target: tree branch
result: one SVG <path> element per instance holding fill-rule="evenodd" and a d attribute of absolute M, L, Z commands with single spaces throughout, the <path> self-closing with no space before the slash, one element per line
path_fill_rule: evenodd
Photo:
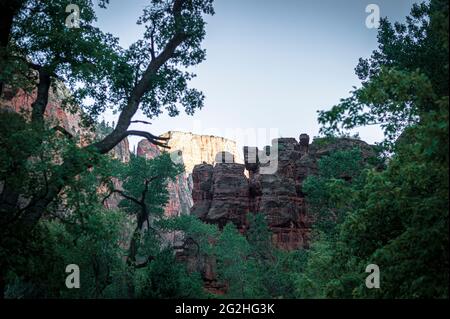
<path fill-rule="evenodd" d="M 164 48 L 159 55 L 152 59 L 147 68 L 144 72 L 141 78 L 133 89 L 127 103 L 120 114 L 116 128 L 102 140 L 87 147 L 95 147 L 102 155 L 108 152 L 118 144 L 122 139 L 130 134 L 126 133 L 133 117 L 137 111 L 143 96 L 149 91 L 152 86 L 153 80 L 162 65 L 163 66 L 173 56 L 177 47 L 189 38 L 189 35 L 182 30 L 177 30 L 173 37 L 169 40 Z M 188 0 L 174 0 L 173 13 L 176 20 L 180 20 L 182 7 Z M 157 139 L 151 137 L 150 142 L 156 141 Z M 142 133 L 133 134 L 143 136 Z"/>
<path fill-rule="evenodd" d="M 49 73 L 43 68 L 38 68 L 39 77 L 39 81 L 37 89 L 37 95 L 36 99 L 32 104 L 32 121 L 36 123 L 43 122 L 43 118 L 48 101 L 49 93 L 51 82 L 51 78 Z"/>
<path fill-rule="evenodd" d="M 126 137 L 131 135 L 140 136 L 145 138 L 151 143 L 164 148 L 169 149 L 171 148 L 165 143 L 163 143 L 160 141 L 166 142 L 171 139 L 167 137 L 159 137 L 152 134 L 144 131 L 131 130 L 129 131 L 124 132 L 124 135 L 122 139 Z"/>
<path fill-rule="evenodd" d="M 137 199 L 123 192 L 124 191 L 113 189 L 102 201 L 102 205 L 113 193 L 117 193 L 119 194 L 123 197 L 136 203 L 137 205 L 142 206 L 142 203 Z"/>
<path fill-rule="evenodd" d="M 151 125 L 152 123 L 147 121 L 139 120 L 134 120 L 129 123 L 141 123 Z"/>

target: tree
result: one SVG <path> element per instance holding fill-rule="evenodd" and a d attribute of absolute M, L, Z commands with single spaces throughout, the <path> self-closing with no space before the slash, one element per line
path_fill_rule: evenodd
<path fill-rule="evenodd" d="M 381 122 L 385 133 L 387 145 L 391 155 L 384 171 L 369 171 L 359 188 L 344 192 L 346 196 L 341 199 L 339 207 L 346 207 L 344 218 L 337 224 L 334 242 L 320 239 L 314 243 L 304 274 L 299 279 L 299 293 L 305 296 L 337 297 L 428 298 L 448 298 L 449 263 L 448 198 L 448 25 L 448 2 L 435 0 L 428 4 L 414 5 L 405 25 L 398 23 L 393 27 L 387 20 L 383 20 L 379 34 L 379 48 L 369 60 L 361 60 L 356 70 L 363 81 L 362 87 L 353 91 L 351 96 L 329 111 L 320 112 L 319 119 L 323 126 L 322 132 L 336 134 L 341 129 L 347 129 Z M 374 263 L 379 265 L 381 274 L 381 289 L 367 289 L 364 284 L 365 266 Z M 334 210 L 326 200 L 325 211 Z M 320 269 L 332 269 L 322 274 Z M 309 187 L 314 189 L 315 185 L 311 183 Z"/>
<path fill-rule="evenodd" d="M 419 123 L 422 117 L 429 112 L 439 111 L 439 99 L 444 96 L 448 96 L 448 29 L 446 25 L 448 18 L 448 2 L 440 0 L 434 0 L 427 4 L 414 4 L 405 24 L 397 23 L 393 25 L 386 19 L 381 19 L 378 37 L 379 46 L 369 59 L 361 59 L 355 70 L 362 82 L 362 87 L 353 90 L 351 96 L 344 99 L 330 110 L 319 112 L 319 122 L 322 126 L 321 132 L 327 134 L 334 134 L 360 126 L 379 124 L 384 130 L 387 144 L 392 145 L 406 127 Z"/>
<path fill-rule="evenodd" d="M 65 2 L 56 0 L 43 3 L 39 1 L 31 1 L 29 6 L 18 13 L 16 26 L 12 36 L 14 43 L 20 49 L 31 48 L 23 54 L 32 60 L 35 55 L 38 61 L 31 62 L 40 74 L 38 95 L 33 105 L 33 120 L 42 122 L 48 98 L 48 92 L 52 78 L 68 79 L 69 83 L 87 83 L 74 93 L 77 101 L 82 102 L 85 97 L 94 97 L 95 104 L 86 107 L 90 114 L 97 114 L 113 103 L 113 107 L 120 110 L 119 120 L 113 131 L 101 140 L 85 147 L 87 161 L 78 164 L 69 154 L 62 160 L 61 168 L 49 180 L 49 188 L 36 194 L 36 203 L 26 209 L 21 219 L 23 228 L 33 227 L 49 203 L 54 199 L 64 186 L 66 180 L 72 178 L 95 162 L 96 154 L 105 154 L 127 136 L 132 135 L 142 136 L 159 145 L 161 139 L 147 132 L 128 130 L 133 116 L 140 106 L 149 117 L 160 115 L 162 105 L 166 105 L 171 116 L 177 115 L 176 103 L 180 102 L 190 115 L 202 105 L 203 97 L 200 93 L 187 87 L 187 82 L 193 75 L 179 70 L 177 66 L 187 67 L 201 62 L 205 55 L 200 45 L 205 33 L 202 14 L 213 14 L 213 9 L 210 0 L 178 0 L 167 2 L 154 1 L 152 6 L 146 9 L 139 22 L 146 24 L 147 31 L 144 38 L 122 53 L 118 52 L 114 40 L 88 25 L 94 18 L 90 2 L 85 3 L 87 14 L 78 35 L 71 34 L 65 27 L 59 10 Z M 2 200 L 4 214 L 11 213 L 16 205 Z M 95 60 L 85 54 L 85 50 L 93 47 L 105 48 L 94 53 Z M 68 36 L 72 44 L 60 46 L 58 40 Z M 35 19 L 30 16 L 35 10 L 47 19 Z M 5 182 L 3 193 L 12 192 Z M 82 41 L 90 35 L 96 42 Z M 48 21 L 49 25 L 42 26 L 39 21 Z M 96 63 L 100 57 L 104 59 L 103 63 Z M 41 50 L 46 53 L 41 61 Z M 102 68 L 92 69 L 93 64 Z M 43 36 L 42 31 L 51 35 Z"/>
<path fill-rule="evenodd" d="M 314 219 L 312 242 L 310 249 L 305 254 L 306 260 L 299 275 L 295 278 L 296 284 L 296 296 L 300 298 L 321 298 L 332 297 L 351 298 L 354 284 L 361 282 L 362 274 L 359 270 L 359 265 L 355 267 L 355 258 L 347 253 L 347 246 L 342 244 L 341 229 L 342 225 L 354 211 L 364 205 L 360 190 L 367 184 L 367 175 L 375 169 L 363 161 L 360 148 L 353 149 L 337 151 L 319 159 L 317 175 L 309 176 L 304 182 L 302 188 L 306 195 L 306 200 Z"/>
<path fill-rule="evenodd" d="M 157 243 L 160 238 L 154 238 L 161 235 L 155 227 L 155 221 L 163 217 L 164 207 L 168 200 L 167 182 L 172 180 L 183 171 L 183 167 L 172 162 L 170 154 L 165 153 L 155 158 L 150 160 L 143 157 L 139 157 L 132 155 L 129 163 L 123 167 L 121 171 L 117 174 L 124 190 L 112 188 L 111 192 L 105 198 L 105 200 L 114 193 L 118 193 L 123 199 L 120 203 L 121 208 L 136 219 L 136 226 L 131 237 L 127 261 L 129 265 L 136 267 L 143 267 L 155 256 L 151 255 L 147 256 L 145 263 L 138 263 L 136 259 L 145 228 L 147 236 L 151 236 L 153 242 Z"/>
<path fill-rule="evenodd" d="M 295 290 L 294 278 L 298 275 L 302 257 L 300 252 L 287 252 L 281 251 L 272 245 L 271 232 L 265 220 L 264 214 L 260 213 L 255 214 L 251 213 L 248 216 L 249 226 L 246 236 L 240 234 L 232 223 L 228 223 L 218 237 L 213 249 L 217 264 L 217 272 L 218 278 L 227 288 L 225 297 L 232 298 L 293 298 Z"/>
<path fill-rule="evenodd" d="M 149 118 L 159 116 L 164 105 L 172 117 L 178 114 L 177 105 L 181 104 L 189 115 L 203 105 L 203 95 L 198 91 L 188 88 L 187 84 L 194 75 L 183 70 L 204 61 L 205 53 L 201 46 L 205 33 L 204 14 L 214 14 L 211 0 L 180 0 L 166 1 L 152 0 L 139 20 L 147 28 L 144 37 L 126 50 L 119 48 L 116 39 L 91 26 L 95 18 L 92 2 L 88 0 L 79 2 L 82 12 L 80 19 L 81 27 L 69 29 L 64 24 L 66 16 L 65 8 L 69 1 L 62 0 L 40 1 L 16 1 L 19 5 L 6 12 L 13 22 L 2 29 L 9 41 L 3 51 L 1 64 L 9 67 L 1 69 L 0 82 L 11 87 L 25 87 L 29 90 L 37 82 L 36 97 L 32 104 L 31 121 L 25 122 L 20 126 L 7 126 L 5 136 L 33 135 L 32 143 L 17 160 L 12 156 L 7 173 L 2 175 L 3 188 L 0 195 L 1 237 L 5 237 L 4 230 L 9 229 L 17 237 L 24 240 L 68 183 L 85 170 L 97 164 L 101 158 L 127 136 L 134 135 L 141 136 L 153 143 L 164 147 L 164 139 L 143 131 L 128 130 L 133 117 L 140 107 Z M 94 118 L 109 106 L 120 112 L 118 122 L 112 131 L 99 141 L 95 141 L 84 147 L 71 147 L 70 151 L 60 150 L 60 157 L 53 169 L 35 189 L 26 206 L 22 205 L 20 192 L 25 186 L 17 177 L 28 161 L 36 155 L 36 146 L 44 143 L 47 130 L 44 117 L 50 89 L 60 80 L 72 89 L 72 95 L 66 105 L 80 105 L 86 115 Z M 0 267 L 0 284 L 4 280 L 5 266 Z M 12 144 L 2 144 L 2 153 Z"/>
<path fill-rule="evenodd" d="M 129 215 L 136 224 L 130 236 L 126 261 L 130 269 L 130 276 L 127 278 L 128 282 L 128 291 L 129 297 L 133 297 L 135 293 L 134 283 L 132 281 L 134 270 L 138 268 L 144 268 L 151 262 L 160 251 L 163 244 L 163 235 L 161 230 L 157 227 L 156 222 L 163 217 L 164 207 L 167 203 L 168 197 L 167 183 L 181 173 L 185 169 L 180 165 L 174 164 L 169 154 L 165 153 L 151 160 L 142 157 L 131 155 L 130 162 L 124 165 L 118 164 L 116 175 L 118 180 L 122 182 L 122 189 L 115 188 L 114 183 L 108 184 L 111 189 L 109 193 L 103 200 L 103 202 L 115 193 L 122 197 L 119 207 Z"/>
<path fill-rule="evenodd" d="M 248 264 L 249 246 L 244 236 L 240 235 L 233 223 L 228 223 L 223 229 L 216 244 L 216 250 L 215 255 L 217 259 L 217 271 L 219 279 L 227 284 L 228 288 L 227 295 L 232 298 L 243 298 L 248 297 L 246 289 L 247 285 L 247 280 L 249 279 Z"/>
<path fill-rule="evenodd" d="M 306 195 L 307 202 L 313 213 L 315 231 L 320 232 L 322 236 L 326 236 L 332 240 L 336 234 L 336 225 L 340 224 L 345 220 L 346 214 L 354 209 L 353 205 L 358 196 L 358 190 L 365 185 L 366 169 L 370 166 L 362 160 L 361 149 L 355 148 L 350 150 L 339 150 L 318 160 L 318 174 L 310 176 L 304 181 L 302 188 Z"/>
<path fill-rule="evenodd" d="M 115 210 L 107 210 L 100 201 L 104 195 L 101 191 L 101 185 L 109 181 L 114 161 L 105 156 L 94 169 L 85 171 L 74 180 L 70 181 L 54 205 L 49 206 L 47 215 L 28 235 L 27 241 L 13 236 L 2 237 L 1 261 L 6 267 L 6 298 L 85 298 L 116 297 L 126 296 L 119 285 L 124 269 L 123 262 L 125 234 L 129 228 L 125 213 Z M 38 176 L 51 169 L 50 165 L 54 160 L 54 150 L 63 147 L 59 144 L 51 145 L 52 139 L 47 139 L 47 144 L 43 148 L 41 161 L 35 161 L 35 165 L 29 168 Z M 81 289 L 68 290 L 65 286 L 64 270 L 68 264 L 77 264 L 81 269 Z M 21 120 L 20 115 L 12 114 Z M 8 251 L 2 247 L 11 247 Z"/>
<path fill-rule="evenodd" d="M 199 274 L 197 273 L 189 273 L 184 265 L 176 261 L 172 249 L 165 249 L 160 252 L 150 264 L 146 271 L 145 278 L 139 294 L 140 298 L 162 299 L 201 298 L 205 296 L 203 289 L 203 283 Z"/>
<path fill-rule="evenodd" d="M 247 217 L 249 226 L 246 236 L 250 247 L 249 262 L 250 269 L 248 273 L 250 278 L 251 293 L 250 297 L 255 298 L 293 298 L 295 289 L 294 279 L 300 270 L 300 262 L 302 251 L 283 251 L 273 246 L 272 239 L 272 233 L 262 212 L 254 214 L 250 213 Z"/>

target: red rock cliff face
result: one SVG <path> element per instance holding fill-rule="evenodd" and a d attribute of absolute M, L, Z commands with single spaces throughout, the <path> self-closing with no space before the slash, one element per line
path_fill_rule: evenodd
<path fill-rule="evenodd" d="M 240 228 L 244 232 L 246 215 L 249 211 L 250 207 L 250 192 L 248 180 L 244 173 L 245 168 L 245 164 L 218 162 L 215 166 L 208 164 L 204 164 L 196 166 L 193 173 L 193 182 L 194 186 L 193 193 L 194 205 L 191 212 L 206 222 L 218 224 L 221 228 L 231 221 Z"/>
<path fill-rule="evenodd" d="M 335 140 L 331 143 L 320 145 L 316 143 L 309 144 L 309 135 L 301 134 L 298 142 L 293 138 L 281 138 L 274 140 L 271 146 L 267 146 L 261 151 L 256 148 L 244 147 L 245 165 L 221 160 L 226 156 L 218 154 L 215 166 L 206 164 L 201 164 L 194 167 L 193 174 L 193 199 L 194 203 L 191 212 L 206 222 L 216 224 L 221 227 L 231 220 L 243 234 L 247 228 L 246 215 L 250 212 L 264 214 L 273 235 L 273 241 L 276 246 L 285 250 L 291 250 L 308 247 L 312 222 L 312 215 L 308 210 L 302 190 L 302 184 L 305 178 L 317 172 L 317 161 L 321 157 L 339 149 L 350 149 L 357 146 L 363 150 L 363 157 L 368 157 L 372 152 L 371 147 L 366 143 L 358 140 L 344 138 Z M 268 172 L 269 167 L 276 162 L 276 169 L 272 172 Z M 244 169 L 248 169 L 248 179 L 244 173 Z"/>
<path fill-rule="evenodd" d="M 273 243 L 279 248 L 285 250 L 292 250 L 309 247 L 311 227 L 314 221 L 312 212 L 308 209 L 302 189 L 302 183 L 309 176 L 317 172 L 318 159 L 335 151 L 360 147 L 364 159 L 373 155 L 373 149 L 365 142 L 348 138 L 342 138 L 334 140 L 330 143 L 309 143 L 309 135 L 301 134 L 298 142 L 293 138 L 282 138 L 274 140 L 271 146 L 267 146 L 261 151 L 256 148 L 244 147 L 244 165 L 224 160 L 232 158 L 231 154 L 218 154 L 215 165 L 207 164 L 195 165 L 193 172 L 193 189 L 192 193 L 194 204 L 190 212 L 204 221 L 218 225 L 220 229 L 228 222 L 233 222 L 243 235 L 248 228 L 246 217 L 248 213 L 260 213 L 264 214 L 271 230 Z M 216 280 L 215 269 L 215 260 L 210 257 L 189 255 L 189 250 L 179 253 L 180 260 L 184 260 L 192 271 L 201 272 L 204 282 L 205 289 L 214 294 L 225 294 L 227 287 Z M 271 173 L 267 173 L 267 168 L 275 162 L 277 169 Z M 248 179 L 243 170 L 248 170 Z"/>
<path fill-rule="evenodd" d="M 86 138 L 93 137 L 92 132 L 81 125 L 81 112 L 70 112 L 61 107 L 64 97 L 69 94 L 65 87 L 58 83 L 55 88 L 50 89 L 48 103 L 46 107 L 45 114 L 46 119 L 50 121 L 54 125 L 58 125 L 64 128 L 68 132 L 74 136 L 78 136 Z M 4 98 L 0 99 L 0 107 L 1 111 L 23 112 L 26 117 L 30 116 L 32 108 L 31 106 L 36 98 L 36 91 L 29 93 L 19 90 L 13 93 L 9 88 L 5 88 Z M 80 139 L 80 144 L 84 144 L 84 141 Z"/>

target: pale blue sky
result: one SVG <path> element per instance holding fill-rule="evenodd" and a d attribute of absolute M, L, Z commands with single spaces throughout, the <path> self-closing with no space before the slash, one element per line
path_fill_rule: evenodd
<path fill-rule="evenodd" d="M 299 134 L 305 132 L 312 136 L 318 135 L 317 110 L 328 109 L 342 98 L 347 96 L 352 87 L 360 84 L 353 70 L 360 57 L 368 57 L 377 46 L 376 29 L 368 29 L 365 25 L 367 4 L 375 3 L 380 7 L 381 15 L 393 20 L 403 21 L 415 1 L 411 0 L 215 0 L 216 15 L 207 18 L 207 35 L 203 45 L 207 50 L 207 60 L 193 70 L 199 75 L 191 84 L 206 94 L 205 107 L 192 117 L 183 113 L 173 119 L 165 115 L 153 120 L 152 126 L 134 124 L 133 128 L 148 130 L 157 135 L 169 130 L 192 131 L 199 134 L 212 134 L 236 139 L 235 129 L 277 128 L 280 136 L 298 138 Z M 121 45 L 126 47 L 138 39 L 142 32 L 142 27 L 135 24 L 136 19 L 150 0 L 111 0 L 108 10 L 98 10 L 98 24 L 102 29 L 119 37 Z M 372 127 L 357 130 L 363 139 L 371 143 L 382 140 L 380 129 Z M 255 142 L 261 147 L 269 141 L 260 139 Z M 131 138 L 131 146 L 135 145 L 140 138 Z M 106 114 L 106 120 L 112 121 L 114 116 Z M 250 142 L 237 138 L 240 145 Z M 144 119 L 143 114 L 138 114 L 135 119 Z"/>

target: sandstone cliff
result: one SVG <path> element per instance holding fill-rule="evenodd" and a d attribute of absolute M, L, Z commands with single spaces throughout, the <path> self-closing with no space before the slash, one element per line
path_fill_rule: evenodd
<path fill-rule="evenodd" d="M 235 158 L 239 158 L 235 142 L 221 137 L 202 135 L 197 135 L 192 133 L 178 132 L 167 132 L 161 136 L 170 138 L 168 144 L 170 151 L 179 154 L 181 160 L 185 167 L 185 173 L 178 176 L 174 182 L 169 182 L 168 186 L 169 196 L 169 201 L 166 206 L 165 211 L 167 216 L 176 216 L 182 214 L 189 214 L 193 204 L 192 193 L 193 188 L 191 175 L 193 168 L 196 164 L 203 163 L 216 164 L 216 159 L 215 155 L 219 152 L 224 151 L 230 152 Z M 138 143 L 137 152 L 137 156 L 144 156 L 148 159 L 154 158 L 160 154 L 162 150 L 146 140 L 143 140 Z"/>
<path fill-rule="evenodd" d="M 59 83 L 57 83 L 55 88 L 50 88 L 48 102 L 45 112 L 45 118 L 54 125 L 58 125 L 64 128 L 70 134 L 79 138 L 84 137 L 93 137 L 92 132 L 81 125 L 81 111 L 74 109 L 73 112 L 62 108 L 63 101 L 69 93 L 66 88 Z M 5 88 L 4 97 L 0 101 L 0 107 L 1 111 L 22 112 L 27 119 L 31 116 L 32 104 L 36 98 L 36 92 L 35 90 L 29 93 L 22 90 L 13 91 L 8 88 Z M 79 144 L 83 144 L 82 139 Z"/>
<path fill-rule="evenodd" d="M 168 145 L 170 147 L 170 151 L 181 151 L 184 164 L 187 173 L 191 174 L 195 165 L 203 163 L 214 164 L 216 163 L 216 154 L 220 152 L 229 152 L 234 156 L 237 162 L 241 162 L 238 155 L 236 144 L 236 142 L 225 138 L 209 135 L 199 135 L 188 132 L 170 131 L 161 136 L 170 138 Z"/>
<path fill-rule="evenodd" d="M 308 210 L 302 190 L 302 184 L 306 177 L 316 173 L 318 159 L 337 150 L 350 149 L 356 146 L 361 149 L 364 159 L 372 155 L 372 148 L 366 143 L 359 140 L 347 138 L 341 138 L 325 143 L 318 140 L 310 144 L 308 135 L 301 134 L 298 143 L 295 138 L 280 138 L 273 141 L 271 146 L 267 146 L 261 151 L 256 148 L 244 147 L 245 164 L 225 162 L 221 159 L 228 156 L 219 153 L 215 165 L 207 164 L 196 165 L 193 171 L 193 197 L 194 205 L 191 212 L 206 222 L 216 224 L 221 228 L 228 222 L 233 222 L 241 232 L 245 233 L 247 227 L 246 214 L 251 213 L 263 213 L 273 234 L 273 243 L 281 249 L 290 250 L 308 246 L 311 226 L 313 221 L 312 215 Z M 276 162 L 277 169 L 272 173 L 265 173 L 263 169 Z M 244 172 L 245 168 L 249 172 L 248 179 Z M 265 163 L 262 158 L 267 158 L 269 162 Z"/>

